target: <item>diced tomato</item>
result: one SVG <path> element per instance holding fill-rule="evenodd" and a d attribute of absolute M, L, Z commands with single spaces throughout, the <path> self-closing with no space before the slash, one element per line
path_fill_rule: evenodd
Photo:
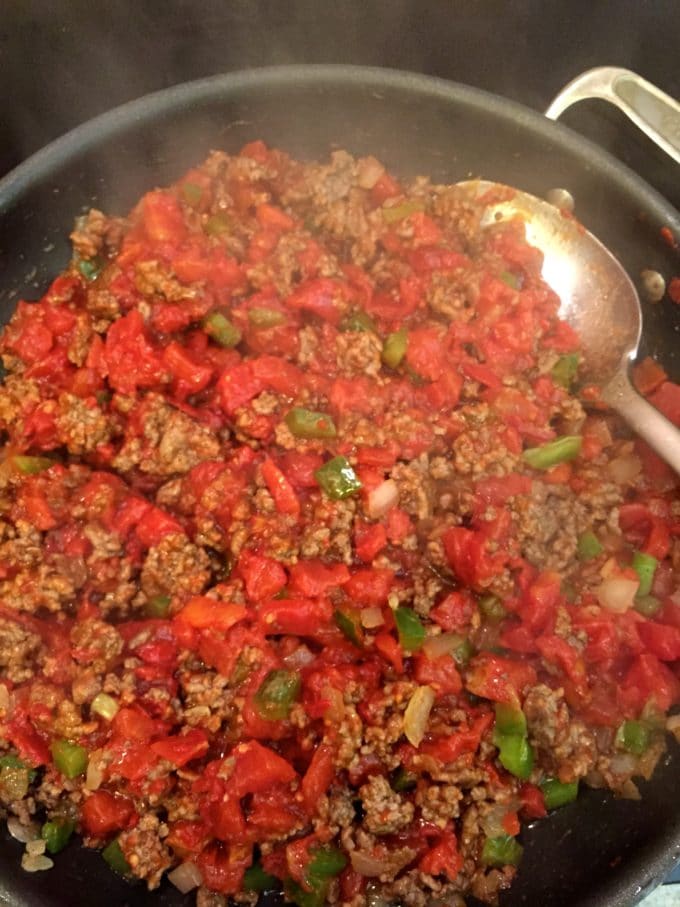
<path fill-rule="evenodd" d="M 536 683 L 536 673 L 532 666 L 522 661 L 488 653 L 481 653 L 470 661 L 465 677 L 465 688 L 476 695 L 497 702 L 517 704 L 520 695 L 526 688 Z"/>
<path fill-rule="evenodd" d="M 177 199 L 167 191 L 158 190 L 145 194 L 141 207 L 143 227 L 147 237 L 153 242 L 164 243 L 180 243 L 186 234 L 186 228 L 181 207 Z"/>
<path fill-rule="evenodd" d="M 310 814 L 314 813 L 317 809 L 320 798 L 326 794 L 330 785 L 334 778 L 336 773 L 334 758 L 334 753 L 331 747 L 326 744 L 321 744 L 316 747 L 309 766 L 301 781 L 301 789 L 304 802 L 307 810 Z"/>
<path fill-rule="evenodd" d="M 252 846 L 248 844 L 233 844 L 227 848 L 219 845 L 210 845 L 197 857 L 196 862 L 202 878 L 203 883 L 209 890 L 214 891 L 227 895 L 236 894 L 241 890 L 245 871 L 252 863 Z"/>
<path fill-rule="evenodd" d="M 388 199 L 401 195 L 403 191 L 399 183 L 385 170 L 370 190 L 371 201 L 377 206 L 381 205 Z"/>
<path fill-rule="evenodd" d="M 290 589 L 293 593 L 310 598 L 314 598 L 326 595 L 331 590 L 345 585 L 350 578 L 350 573 L 345 564 L 335 563 L 326 565 L 323 561 L 316 559 L 307 559 L 299 561 L 290 568 Z"/>
<path fill-rule="evenodd" d="M 222 799 L 207 806 L 204 812 L 205 818 L 209 825 L 213 835 L 219 840 L 225 842 L 243 842 L 246 838 L 247 832 L 245 818 L 239 801 L 236 797 L 225 794 Z"/>
<path fill-rule="evenodd" d="M 218 381 L 218 389 L 222 407 L 228 415 L 233 416 L 239 408 L 248 404 L 251 400 L 265 389 L 263 381 L 255 376 L 252 362 L 244 362 L 224 370 Z"/>
<path fill-rule="evenodd" d="M 363 605 L 370 606 L 381 605 L 387 600 L 387 596 L 392 587 L 394 576 L 393 571 L 385 568 L 363 568 L 355 572 L 344 587 L 347 594 L 353 602 Z"/>
<path fill-rule="evenodd" d="M 437 841 L 419 861 L 418 866 L 420 871 L 433 876 L 446 875 L 451 881 L 455 880 L 463 865 L 463 858 L 459 851 L 456 837 L 454 833 L 449 831 L 441 835 Z"/>
<path fill-rule="evenodd" d="M 125 797 L 113 794 L 101 789 L 94 792 L 86 799 L 81 808 L 81 821 L 88 834 L 98 837 L 102 837 L 130 826 L 136 817 L 136 813 L 133 802 Z"/>
<path fill-rule="evenodd" d="M 404 669 L 403 660 L 403 653 L 400 645 L 396 639 L 390 634 L 386 632 L 377 633 L 374 643 L 376 648 L 380 653 L 391 665 L 398 674 L 403 674 Z"/>
<path fill-rule="evenodd" d="M 121 707 L 112 720 L 112 730 L 116 736 L 129 741 L 149 741 L 158 731 L 158 724 L 138 706 L 133 707 Z"/>
<path fill-rule="evenodd" d="M 333 616 L 333 610 L 330 602 L 324 599 L 300 598 L 290 598 L 277 600 L 273 599 L 259 607 L 259 625 L 266 634 L 289 634 L 305 636 L 314 636 L 330 624 Z"/>
<path fill-rule="evenodd" d="M 453 734 L 424 741 L 419 748 L 419 752 L 433 757 L 444 764 L 454 762 L 464 754 L 476 752 L 479 747 L 482 737 L 491 726 L 494 720 L 493 713 L 489 712 L 475 719 L 469 727 L 462 726 Z"/>
<path fill-rule="evenodd" d="M 648 356 L 635 365 L 633 369 L 633 381 L 637 390 L 642 394 L 647 396 L 660 387 L 667 379 L 667 375 L 663 368 L 652 358 Z"/>
<path fill-rule="evenodd" d="M 520 790 L 520 795 L 523 815 L 530 819 L 544 818 L 547 814 L 543 792 L 538 786 L 530 783 L 524 783 Z"/>
<path fill-rule="evenodd" d="M 132 394 L 138 387 L 149 388 L 158 385 L 163 377 L 163 369 L 159 356 L 147 339 L 142 317 L 138 310 L 134 310 L 112 323 L 107 332 L 105 344 L 105 355 L 109 382 L 114 389 L 123 394 Z"/>
<path fill-rule="evenodd" d="M 324 461 L 321 455 L 313 452 L 297 451 L 288 451 L 280 459 L 281 468 L 285 476 L 296 490 L 319 488 L 314 472 L 322 466 Z"/>
<path fill-rule="evenodd" d="M 431 686 L 437 695 L 458 694 L 462 688 L 462 681 L 453 657 L 448 653 L 432 659 L 425 655 L 419 654 L 414 657 L 414 676 L 419 684 Z"/>
<path fill-rule="evenodd" d="M 255 554 L 248 550 L 244 550 L 239 557 L 238 566 L 238 572 L 245 582 L 246 592 L 249 599 L 255 602 L 275 596 L 286 584 L 287 580 L 286 572 L 278 562 L 272 558 Z"/>
<path fill-rule="evenodd" d="M 135 528 L 135 533 L 141 544 L 148 548 L 158 545 L 165 536 L 176 533 L 183 533 L 183 529 L 178 520 L 160 508 L 152 506 L 145 509 Z"/>
<path fill-rule="evenodd" d="M 17 750 L 21 758 L 26 760 L 31 766 L 37 766 L 49 764 L 51 760 L 50 752 L 45 741 L 28 722 L 16 719 L 8 724 L 5 731 L 7 737 Z"/>
<path fill-rule="evenodd" d="M 457 590 L 447 594 L 442 601 L 431 610 L 429 616 L 444 630 L 448 632 L 461 630 L 469 626 L 476 607 L 473 597 L 466 590 Z"/>
<path fill-rule="evenodd" d="M 231 756 L 235 761 L 234 769 L 227 783 L 228 788 L 233 795 L 239 797 L 266 790 L 276 783 L 287 784 L 296 779 L 297 774 L 291 764 L 269 748 L 255 741 L 251 741 L 236 746 L 232 751 Z"/>
<path fill-rule="evenodd" d="M 185 733 L 167 737 L 151 743 L 151 749 L 155 754 L 179 767 L 205 754 L 208 748 L 208 738 L 206 732 L 199 728 L 191 728 Z"/>
<path fill-rule="evenodd" d="M 170 824 L 170 831 L 164 842 L 180 857 L 185 858 L 202 851 L 210 835 L 204 821 L 181 819 Z"/>
<path fill-rule="evenodd" d="M 175 620 L 188 625 L 196 629 L 214 629 L 223 631 L 227 630 L 247 616 L 247 609 L 244 605 L 221 601 L 218 599 L 205 596 L 192 596 L 182 610 L 176 615 Z"/>
<path fill-rule="evenodd" d="M 337 279 L 321 277 L 310 280 L 299 285 L 287 298 L 287 303 L 291 308 L 309 312 L 332 324 L 338 324 L 342 316 L 342 307 L 340 303 L 346 296 L 346 289 Z"/>
<path fill-rule="evenodd" d="M 680 627 L 658 623 L 651 621 L 642 621 L 637 624 L 637 631 L 647 650 L 662 661 L 675 661 L 680 659 Z"/>
<path fill-rule="evenodd" d="M 280 513 L 296 516 L 300 511 L 300 502 L 291 484 L 283 472 L 267 456 L 261 467 L 262 476 L 273 499 L 277 510 Z"/>
<path fill-rule="evenodd" d="M 529 630 L 534 633 L 538 633 L 546 628 L 554 619 L 556 607 L 560 600 L 561 592 L 561 578 L 557 573 L 546 571 L 539 575 L 526 591 L 517 610 L 523 621 Z"/>
<path fill-rule="evenodd" d="M 370 563 L 383 549 L 387 543 L 387 534 L 384 525 L 377 523 L 369 523 L 357 520 L 354 526 L 354 541 L 355 551 L 358 558 L 365 563 Z"/>
<path fill-rule="evenodd" d="M 680 702 L 680 681 L 670 669 L 653 654 L 642 654 L 636 658 L 624 678 L 619 689 L 619 700 L 629 708 L 633 709 L 635 713 L 639 713 L 649 699 L 653 699 L 659 709 L 665 712 L 675 703 Z"/>

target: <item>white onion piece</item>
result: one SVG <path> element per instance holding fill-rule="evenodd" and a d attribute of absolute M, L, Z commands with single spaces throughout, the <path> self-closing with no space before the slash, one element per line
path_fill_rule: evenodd
<path fill-rule="evenodd" d="M 624 753 L 617 753 L 611 758 L 610 765 L 611 771 L 618 775 L 630 775 L 635 771 L 637 764 L 637 759 L 632 754 Z"/>
<path fill-rule="evenodd" d="M 680 715 L 675 715 L 669 717 L 666 721 L 666 730 L 670 733 L 680 742 Z"/>
<path fill-rule="evenodd" d="M 639 581 L 620 576 L 611 576 L 604 580 L 596 590 L 596 596 L 601 606 L 614 613 L 624 613 L 632 607 L 639 587 Z"/>
<path fill-rule="evenodd" d="M 88 790 L 93 791 L 97 790 L 104 779 L 103 769 L 100 762 L 100 755 L 101 751 L 97 750 L 92 753 L 88 762 L 84 787 Z"/>
<path fill-rule="evenodd" d="M 13 838 L 21 843 L 27 844 L 28 842 L 36 840 L 39 836 L 39 831 L 38 826 L 32 823 L 28 825 L 22 824 L 16 816 L 10 816 L 7 821 L 7 828 L 10 834 Z"/>
<path fill-rule="evenodd" d="M 634 481 L 642 471 L 642 464 L 638 457 L 633 454 L 625 454 L 610 461 L 607 468 L 610 476 L 617 484 L 627 484 Z"/>
<path fill-rule="evenodd" d="M 429 660 L 434 660 L 444 655 L 449 654 L 459 647 L 463 641 L 462 636 L 451 633 L 443 633 L 435 636 L 431 636 L 427 637 L 423 644 L 423 652 Z"/>
<path fill-rule="evenodd" d="M 390 878 L 397 874 L 400 870 L 414 859 L 417 852 L 410 848 L 402 848 L 391 852 L 388 856 L 377 858 L 359 850 L 355 850 L 350 853 L 350 857 L 353 869 L 361 875 L 371 878 L 377 878 L 384 875 Z"/>
<path fill-rule="evenodd" d="M 186 894 L 202 884 L 202 876 L 197 866 L 191 862 L 184 862 L 168 873 L 168 879 L 181 893 Z"/>
<path fill-rule="evenodd" d="M 379 607 L 368 607 L 361 610 L 360 615 L 362 626 L 368 629 L 372 629 L 376 627 L 381 626 L 384 622 L 382 611 Z"/>
<path fill-rule="evenodd" d="M 46 846 L 46 841 L 41 839 L 36 839 L 26 843 L 26 853 L 32 856 L 41 854 L 45 852 Z"/>
<path fill-rule="evenodd" d="M 358 160 L 357 165 L 357 181 L 360 188 L 367 189 L 372 189 L 385 172 L 384 166 L 373 156 L 367 156 Z"/>
<path fill-rule="evenodd" d="M 411 697 L 404 714 L 403 725 L 405 735 L 413 746 L 418 747 L 424 737 L 431 710 L 435 700 L 435 694 L 430 686 L 419 686 Z"/>
<path fill-rule="evenodd" d="M 392 479 L 387 479 L 369 493 L 368 497 L 367 510 L 369 516 L 374 519 L 378 519 L 383 516 L 394 506 L 398 503 L 399 497 L 399 491 L 396 482 Z"/>
<path fill-rule="evenodd" d="M 34 872 L 48 870 L 52 868 L 54 864 L 50 858 L 42 854 L 34 855 L 23 853 L 21 861 L 21 865 L 24 870 L 28 872 Z"/>
<path fill-rule="evenodd" d="M 315 655 L 305 646 L 301 645 L 290 654 L 286 656 L 282 659 L 286 666 L 293 669 L 300 668 L 307 666 L 315 659 Z"/>

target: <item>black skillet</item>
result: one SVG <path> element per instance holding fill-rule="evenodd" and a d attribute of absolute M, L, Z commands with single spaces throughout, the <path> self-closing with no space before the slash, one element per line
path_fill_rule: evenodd
<path fill-rule="evenodd" d="M 512 102 L 481 91 L 418 75 L 347 66 L 292 66 L 214 77 L 154 94 L 110 112 L 77 129 L 31 158 L 0 182 L 0 311 L 5 322 L 19 298 L 36 298 L 68 259 L 67 236 L 75 216 L 92 205 L 123 215 L 146 189 L 172 181 L 214 147 L 232 151 L 256 137 L 302 157 L 324 157 L 334 146 L 379 157 L 398 175 L 428 174 L 437 181 L 452 182 L 476 175 L 515 185 L 540 196 L 553 187 L 566 187 L 575 195 L 578 217 L 622 259 L 635 280 L 643 268 L 659 269 L 667 278 L 680 272 L 680 257 L 659 235 L 664 226 L 680 237 L 680 215 L 641 179 L 585 139 Z M 680 748 L 674 745 L 650 784 L 644 784 L 642 802 L 621 801 L 597 792 L 585 792 L 578 801 L 523 832 L 525 858 L 514 887 L 500 899 L 503 907 L 630 907 L 661 881 L 680 857 Z M 28 875 L 19 868 L 21 847 L 3 831 L 0 835 L 0 902 L 18 907 L 118 907 L 193 904 L 193 894 L 184 898 L 167 882 L 152 895 L 113 876 L 97 853 L 85 851 L 74 842 L 56 859 L 53 871 Z M 667 300 L 645 309 L 644 351 L 654 353 L 676 379 L 680 379 L 680 308 Z"/>

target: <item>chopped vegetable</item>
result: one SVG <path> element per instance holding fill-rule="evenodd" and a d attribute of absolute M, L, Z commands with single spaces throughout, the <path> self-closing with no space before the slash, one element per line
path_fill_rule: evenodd
<path fill-rule="evenodd" d="M 260 863 L 255 863 L 245 870 L 243 885 L 244 889 L 248 891 L 262 892 L 276 890 L 280 889 L 280 881 L 274 876 L 266 872 Z"/>
<path fill-rule="evenodd" d="M 287 319 L 285 314 L 280 310 L 263 307 L 253 307 L 248 310 L 248 317 L 251 324 L 258 329 L 268 329 L 286 323 Z"/>
<path fill-rule="evenodd" d="M 114 718 L 119 708 L 118 702 L 108 694 L 101 692 L 93 699 L 90 707 L 92 712 L 110 721 Z"/>
<path fill-rule="evenodd" d="M 549 810 L 556 809 L 577 799 L 579 786 L 578 781 L 567 783 L 562 783 L 558 779 L 550 778 L 543 781 L 540 786 L 544 796 L 545 807 Z"/>
<path fill-rule="evenodd" d="M 412 694 L 404 714 L 403 724 L 405 736 L 413 746 L 418 747 L 424 738 L 430 713 L 435 701 L 435 694 L 430 686 L 424 685 L 418 687 Z"/>
<path fill-rule="evenodd" d="M 182 194 L 186 202 L 192 206 L 195 206 L 199 204 L 203 195 L 203 190 L 201 186 L 190 182 L 183 183 L 181 188 Z"/>
<path fill-rule="evenodd" d="M 307 877 L 313 886 L 315 879 L 326 879 L 331 878 L 337 875 L 344 869 L 347 864 L 347 857 L 337 848 L 329 845 L 325 845 L 315 850 L 313 857 L 307 868 Z"/>
<path fill-rule="evenodd" d="M 13 465 L 22 473 L 28 475 L 36 474 L 44 471 L 55 465 L 55 461 L 46 457 L 19 455 L 14 455 L 12 459 Z"/>
<path fill-rule="evenodd" d="M 51 749 L 56 768 L 67 778 L 72 779 L 84 773 L 87 769 L 88 757 L 87 751 L 84 747 L 64 739 L 53 742 Z"/>
<path fill-rule="evenodd" d="M 637 594 L 635 600 L 633 607 L 640 613 L 649 618 L 653 617 L 662 608 L 662 602 L 657 598 L 651 595 L 642 595 Z"/>
<path fill-rule="evenodd" d="M 579 354 L 574 353 L 561 356 L 552 368 L 552 376 L 555 383 L 567 389 L 570 388 L 577 374 L 580 360 Z"/>
<path fill-rule="evenodd" d="M 376 326 L 374 320 L 364 311 L 359 309 L 351 311 L 342 322 L 341 327 L 343 331 L 352 332 L 376 332 Z"/>
<path fill-rule="evenodd" d="M 312 411 L 301 407 L 295 407 L 286 414 L 285 421 L 292 434 L 297 438 L 316 439 L 330 439 L 336 437 L 336 428 L 330 416 L 324 413 Z"/>
<path fill-rule="evenodd" d="M 404 651 L 408 653 L 415 651 L 421 648 L 425 639 L 426 635 L 425 629 L 419 617 L 411 608 L 400 606 L 394 611 L 394 616 L 397 627 L 400 643 Z"/>
<path fill-rule="evenodd" d="M 386 224 L 393 224 L 405 219 L 412 214 L 423 211 L 425 207 L 424 201 L 420 199 L 412 199 L 395 205 L 383 206 L 382 211 L 383 218 Z"/>
<path fill-rule="evenodd" d="M 288 718 L 292 705 L 298 700 L 301 689 L 301 678 L 299 672 L 282 669 L 274 669 L 267 674 L 255 695 L 255 702 L 260 715 L 267 720 L 282 720 Z"/>
<path fill-rule="evenodd" d="M 507 615 L 507 611 L 498 597 L 490 594 L 481 597 L 478 602 L 479 609 L 485 619 L 492 623 L 497 623 L 504 619 Z"/>
<path fill-rule="evenodd" d="M 206 332 L 216 343 L 225 348 L 231 348 L 237 346 L 240 342 L 242 338 L 242 332 L 223 314 L 217 311 L 213 311 L 207 315 L 203 321 L 203 327 Z"/>
<path fill-rule="evenodd" d="M 636 755 L 641 755 L 648 749 L 651 742 L 651 733 L 647 724 L 641 721 L 635 720 L 626 720 L 620 726 L 617 732 L 616 739 L 617 745 L 626 750 Z"/>
<path fill-rule="evenodd" d="M 158 618 L 163 618 L 167 617 L 171 603 L 171 597 L 163 594 L 158 594 L 148 599 L 145 608 L 145 612 L 149 617 Z"/>
<path fill-rule="evenodd" d="M 533 768 L 534 756 L 533 751 L 525 736 L 514 734 L 506 734 L 496 731 L 493 737 L 494 744 L 499 748 L 499 760 L 505 769 L 515 776 L 526 781 L 530 776 Z"/>
<path fill-rule="evenodd" d="M 586 531 L 579 536 L 577 542 L 577 555 L 579 560 L 586 561 L 590 560 L 598 556 L 603 551 L 603 547 L 596 535 L 591 531 Z"/>
<path fill-rule="evenodd" d="M 576 458 L 580 453 L 582 445 L 582 436 L 564 436 L 538 447 L 526 449 L 523 454 L 524 461 L 534 469 L 549 469 L 561 463 L 570 461 Z"/>
<path fill-rule="evenodd" d="M 361 647 L 363 643 L 363 633 L 361 620 L 361 616 L 355 612 L 345 611 L 338 609 L 334 612 L 334 619 L 336 624 L 346 638 L 355 645 Z"/>
<path fill-rule="evenodd" d="M 658 565 L 658 561 L 655 557 L 640 551 L 636 551 L 633 556 L 632 565 L 640 580 L 637 592 L 637 597 L 643 597 L 650 594 L 656 570 Z"/>
<path fill-rule="evenodd" d="M 77 267 L 82 276 L 88 281 L 93 281 L 98 277 L 102 270 L 104 265 L 104 261 L 97 257 L 92 259 L 82 259 L 77 262 Z"/>
<path fill-rule="evenodd" d="M 51 854 L 55 854 L 64 849 L 75 829 L 76 824 L 74 820 L 64 817 L 56 817 L 44 823 L 41 830 L 41 837 L 46 843 L 46 848 Z"/>
<path fill-rule="evenodd" d="M 508 270 L 504 270 L 499 275 L 500 279 L 507 285 L 513 289 L 517 290 L 521 289 L 521 281 L 519 276 Z"/>
<path fill-rule="evenodd" d="M 404 328 L 401 329 L 388 335 L 384 342 L 382 352 L 382 360 L 384 364 L 393 369 L 397 368 L 406 354 L 408 345 L 408 331 Z"/>
<path fill-rule="evenodd" d="M 219 213 L 209 217 L 206 221 L 204 228 L 205 232 L 210 236 L 216 237 L 228 232 L 231 227 L 231 220 L 227 214 Z"/>
<path fill-rule="evenodd" d="M 494 838 L 489 838 L 485 841 L 481 857 L 483 865 L 501 868 L 508 865 L 515 866 L 519 865 L 523 852 L 523 848 L 515 838 L 508 835 L 502 835 Z"/>
<path fill-rule="evenodd" d="M 111 869 L 118 874 L 123 876 L 127 876 L 131 875 L 131 868 L 124 855 L 119 843 L 118 839 L 113 839 L 102 851 L 102 856 Z"/>
<path fill-rule="evenodd" d="M 399 792 L 409 791 L 415 788 L 417 784 L 417 776 L 408 771 L 401 765 L 394 773 L 392 778 L 391 785 L 394 791 Z"/>
<path fill-rule="evenodd" d="M 525 715 L 521 709 L 504 703 L 495 703 L 495 715 L 496 717 L 495 726 L 498 732 L 503 735 L 514 734 L 522 736 L 526 736 L 527 732 L 527 724 Z"/>
<path fill-rule="evenodd" d="M 336 456 L 314 472 L 316 480 L 327 496 L 333 500 L 340 500 L 355 494 L 363 487 L 349 461 L 343 456 Z"/>

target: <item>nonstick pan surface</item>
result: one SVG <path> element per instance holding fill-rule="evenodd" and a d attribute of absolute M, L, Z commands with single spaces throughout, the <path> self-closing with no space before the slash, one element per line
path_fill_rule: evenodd
<path fill-rule="evenodd" d="M 663 226 L 680 237 L 680 215 L 643 181 L 589 141 L 517 104 L 474 89 L 418 75 L 350 66 L 291 66 L 218 76 L 160 92 L 112 111 L 73 131 L 21 165 L 0 183 L 0 319 L 6 323 L 19 298 L 36 298 L 68 260 L 68 234 L 75 216 L 92 206 L 123 215 L 146 189 L 170 182 L 216 147 L 232 152 L 256 137 L 302 158 L 320 158 L 339 146 L 357 154 L 374 154 L 399 175 L 429 174 L 436 181 L 453 182 L 473 176 L 509 183 L 541 196 L 554 187 L 568 188 L 576 198 L 576 215 L 620 257 L 636 283 L 645 267 L 661 271 L 668 278 L 680 272 L 679 253 L 660 237 Z M 610 795 L 588 790 L 573 804 L 524 831 L 525 857 L 515 885 L 501 899 L 502 907 L 630 907 L 663 878 L 680 857 L 680 747 L 674 744 L 650 783 L 643 785 L 641 802 L 617 800 Z M 54 870 L 29 875 L 19 868 L 21 846 L 0 832 L 0 902 L 19 907 L 120 907 L 193 904 L 194 895 L 183 898 L 168 882 L 151 894 L 114 876 L 97 853 L 84 850 L 75 842 L 56 858 Z M 645 308 L 643 351 L 657 356 L 671 376 L 680 380 L 680 307 L 667 300 Z"/>

